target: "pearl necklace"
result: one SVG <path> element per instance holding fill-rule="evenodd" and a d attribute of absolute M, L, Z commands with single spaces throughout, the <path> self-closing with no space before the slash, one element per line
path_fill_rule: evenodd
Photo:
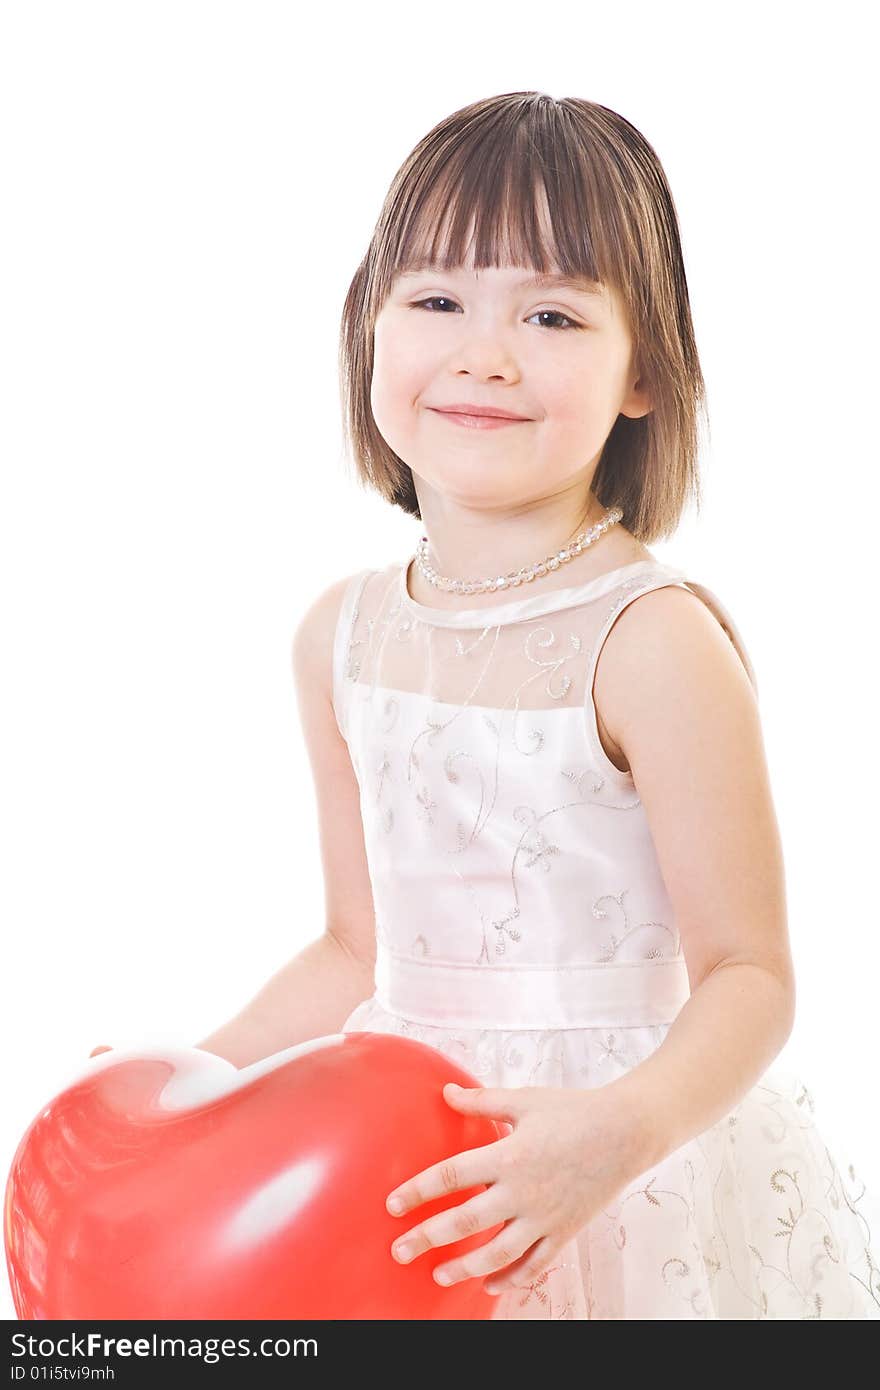
<path fill-rule="evenodd" d="M 578 534 L 568 546 L 531 566 L 495 578 L 467 581 L 438 575 L 428 561 L 428 537 L 423 535 L 419 540 L 415 557 L 419 570 L 428 582 L 442 590 L 463 594 L 479 593 L 519 586 L 558 568 L 592 544 L 623 516 L 623 511 L 616 506 L 607 511 L 602 519 L 591 528 Z"/>

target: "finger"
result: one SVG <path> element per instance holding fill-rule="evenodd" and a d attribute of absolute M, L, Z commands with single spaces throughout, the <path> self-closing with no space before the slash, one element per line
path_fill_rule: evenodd
<path fill-rule="evenodd" d="M 505 1269 L 501 1270 L 485 1283 L 485 1290 L 491 1294 L 503 1293 L 511 1288 L 524 1287 L 537 1281 L 553 1259 L 553 1248 L 549 1237 L 542 1237 L 523 1252 L 522 1256 Z"/>
<path fill-rule="evenodd" d="M 521 1088 L 480 1087 L 464 1088 L 454 1083 L 447 1083 L 443 1089 L 447 1102 L 460 1109 L 512 1122 L 520 1118 L 524 1102 Z"/>
<path fill-rule="evenodd" d="M 505 1141 L 499 1140 L 484 1146 L 468 1150 L 435 1164 L 389 1193 L 386 1199 L 386 1206 L 391 1213 L 398 1216 L 426 1201 L 483 1183 L 495 1182 L 499 1175 L 500 1151 Z"/>
<path fill-rule="evenodd" d="M 535 1240 L 534 1227 L 524 1220 L 513 1219 L 490 1241 L 445 1264 L 438 1264 L 433 1271 L 435 1281 L 444 1285 L 454 1284 L 471 1277 L 480 1277 L 506 1269 L 526 1252 Z"/>
<path fill-rule="evenodd" d="M 460 1241 L 499 1224 L 508 1213 L 501 1213 L 497 1199 L 489 1192 L 484 1192 L 469 1200 L 435 1215 L 397 1239 L 392 1247 L 392 1255 L 401 1263 L 408 1263 L 428 1250 Z"/>

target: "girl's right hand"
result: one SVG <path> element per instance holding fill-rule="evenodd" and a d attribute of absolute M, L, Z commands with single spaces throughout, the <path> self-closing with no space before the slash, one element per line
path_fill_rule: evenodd
<path fill-rule="evenodd" d="M 90 1052 L 89 1056 L 92 1057 L 104 1051 L 112 1050 L 112 1047 L 107 1045 L 98 1045 Z"/>

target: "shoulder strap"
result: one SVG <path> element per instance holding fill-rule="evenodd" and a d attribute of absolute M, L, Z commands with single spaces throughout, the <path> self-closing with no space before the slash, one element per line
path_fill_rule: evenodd
<path fill-rule="evenodd" d="M 366 580 L 377 571 L 364 569 L 351 576 L 344 591 L 337 619 L 333 644 L 332 674 L 333 704 L 337 724 L 344 739 L 348 740 L 347 721 L 351 681 L 357 677 L 356 664 L 352 661 L 351 638 L 357 616 L 358 607 Z"/>

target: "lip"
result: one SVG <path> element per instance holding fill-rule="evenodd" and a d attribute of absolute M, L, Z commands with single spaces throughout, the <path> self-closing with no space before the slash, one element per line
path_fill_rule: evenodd
<path fill-rule="evenodd" d="M 523 421 L 529 418 L 497 407 L 487 406 L 482 407 L 474 403 L 454 403 L 446 407 L 430 407 L 439 413 L 448 414 L 463 414 L 473 417 L 492 418 Z"/>
<path fill-rule="evenodd" d="M 471 413 L 458 410 L 441 409 L 429 407 L 432 411 L 456 426 L 476 430 L 491 430 L 529 422 L 526 418 L 503 413 Z"/>

